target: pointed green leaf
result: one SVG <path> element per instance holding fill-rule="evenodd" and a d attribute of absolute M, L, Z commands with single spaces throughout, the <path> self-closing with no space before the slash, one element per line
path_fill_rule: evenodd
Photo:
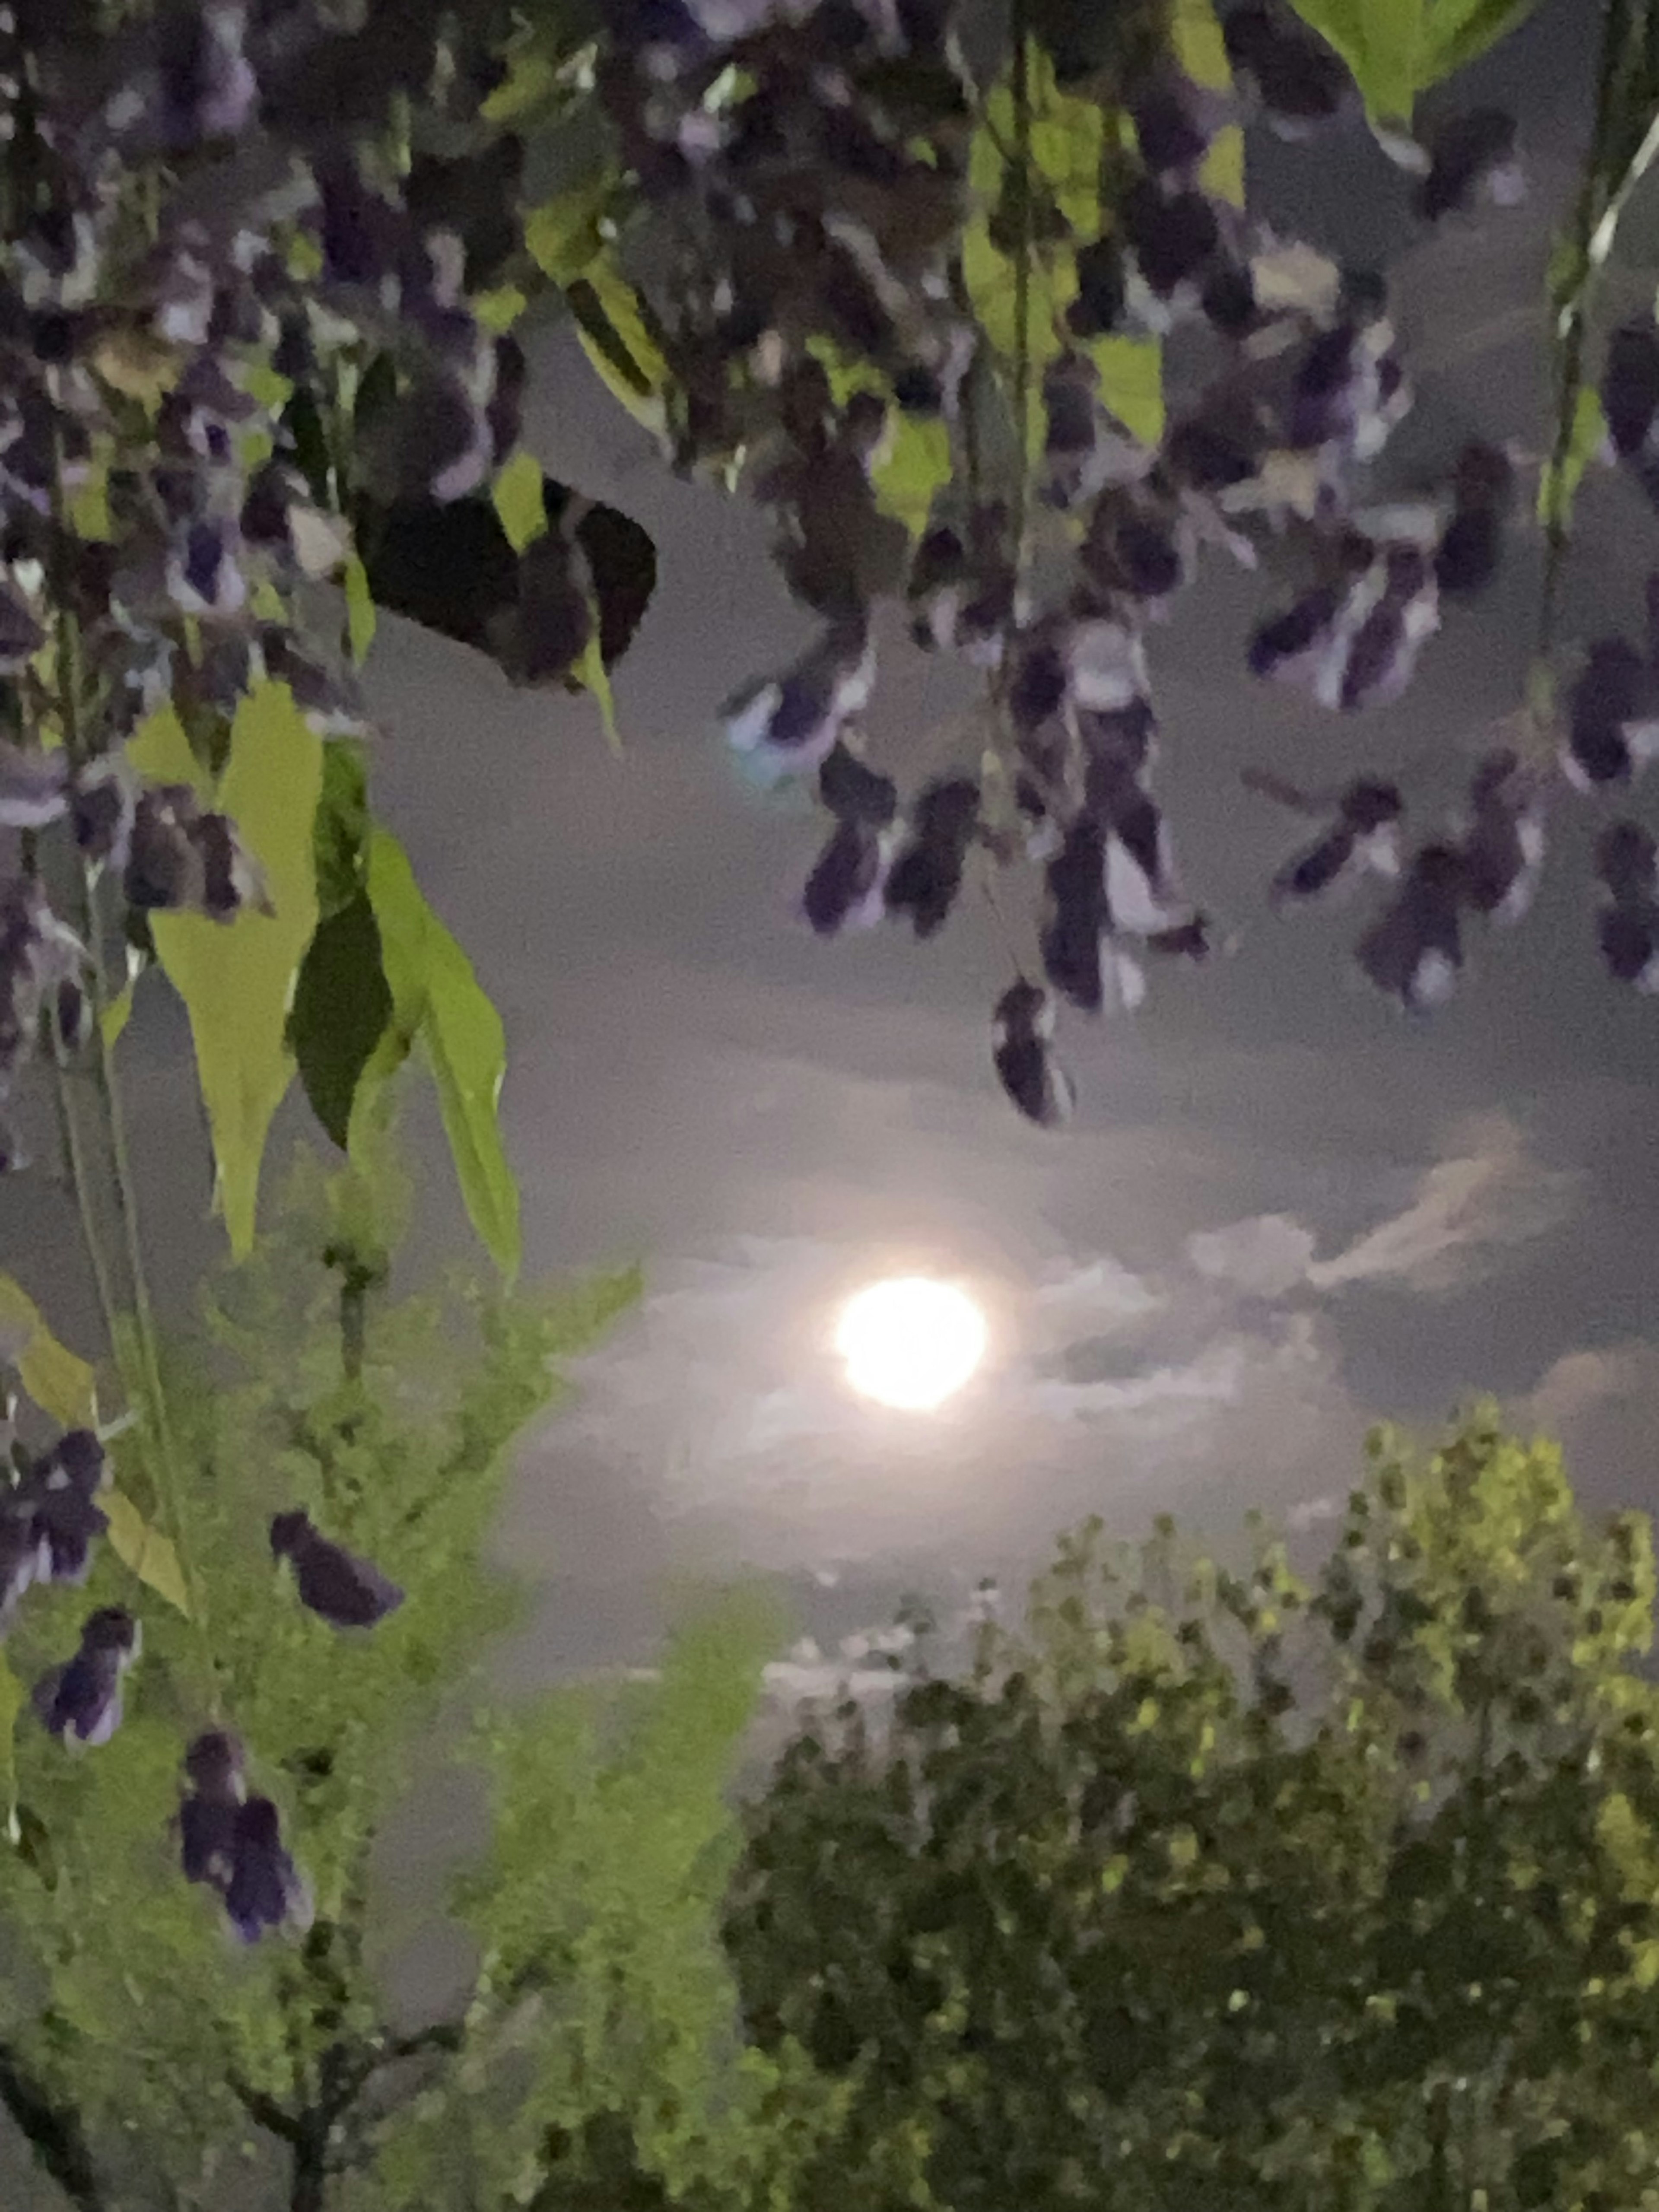
<path fill-rule="evenodd" d="M 532 50 L 514 57 L 502 82 L 489 94 L 479 110 L 485 121 L 498 124 L 506 123 L 531 112 L 552 97 L 559 84 L 559 75 L 554 62 L 545 54 Z"/>
<path fill-rule="evenodd" d="M 10 1275 L 0 1275 L 0 1360 L 15 1368 L 27 1395 L 40 1409 L 65 1428 L 96 1425 L 95 1384 L 92 1366 L 68 1350 L 52 1333 L 33 1302 Z"/>
<path fill-rule="evenodd" d="M 366 760 L 362 744 L 349 738 L 334 738 L 324 744 L 321 787 L 315 820 L 313 851 L 317 898 L 320 917 L 326 918 L 350 902 L 364 890 L 367 843 L 370 825 L 368 806 Z"/>
<path fill-rule="evenodd" d="M 1100 374 L 1099 395 L 1103 404 L 1138 437 L 1152 445 L 1162 440 L 1164 419 L 1162 346 L 1157 339 L 1109 336 L 1090 343 L 1088 351 Z"/>
<path fill-rule="evenodd" d="M 1430 0 L 1427 49 L 1419 64 L 1419 88 L 1437 82 L 1470 63 L 1515 28 L 1534 10 L 1538 0 Z"/>
<path fill-rule="evenodd" d="M 616 713 L 614 696 L 608 672 L 605 665 L 599 637 L 596 632 L 590 639 L 572 671 L 573 677 L 592 696 L 599 708 L 606 741 L 613 753 L 621 754 L 623 746 Z"/>
<path fill-rule="evenodd" d="M 376 826 L 368 845 L 368 893 L 380 938 L 385 975 L 392 1000 L 392 1020 L 359 1084 L 349 1133 L 355 1148 L 362 1127 L 370 1131 L 384 1085 L 418 1037 L 434 1073 L 441 1114 L 465 1203 L 477 1233 L 506 1277 L 515 1277 L 521 1255 L 518 1192 L 502 1148 L 496 1113 L 507 1058 L 500 1016 L 479 985 L 469 958 L 424 899 L 398 840 Z"/>
<path fill-rule="evenodd" d="M 1211 90 L 1230 91 L 1231 75 L 1221 29 L 1212 0 L 1176 0 L 1171 15 L 1171 42 L 1182 70 L 1194 82 Z M 1200 168 L 1199 182 L 1206 191 L 1242 207 L 1244 200 L 1244 143 L 1242 127 L 1230 125 L 1218 133 Z"/>
<path fill-rule="evenodd" d="M 210 787 L 210 774 L 196 757 L 177 712 L 169 705 L 147 718 L 127 744 L 126 752 L 132 767 L 145 779 L 161 783 L 186 785 L 205 799 Z"/>
<path fill-rule="evenodd" d="M 270 1123 L 295 1072 L 285 1030 L 296 973 L 318 920 L 313 832 L 322 777 L 323 744 L 298 711 L 287 686 L 265 683 L 240 703 L 233 726 L 228 761 L 215 801 L 234 822 L 239 836 L 262 870 L 273 911 L 268 914 L 245 911 L 227 925 L 192 915 L 156 914 L 151 921 L 158 958 L 189 1012 L 199 1079 L 214 1145 L 219 1202 L 235 1258 L 246 1257 L 254 1237 L 260 1164 Z"/>
<path fill-rule="evenodd" d="M 941 419 L 921 421 L 900 414 L 896 418 L 890 451 L 873 474 L 872 484 L 880 509 L 902 521 L 914 536 L 919 537 L 926 527 L 935 494 L 951 477 L 952 466 L 948 425 Z"/>
<path fill-rule="evenodd" d="M 480 327 L 494 336 L 500 336 L 510 330 L 526 309 L 528 302 L 526 294 L 515 285 L 505 284 L 475 295 L 472 301 L 472 313 Z"/>
<path fill-rule="evenodd" d="M 605 250 L 605 240 L 599 224 L 614 191 L 614 180 L 605 173 L 563 191 L 526 217 L 525 244 L 532 259 L 553 282 L 565 286 L 588 271 Z"/>
<path fill-rule="evenodd" d="M 547 531 L 549 525 L 544 491 L 544 476 L 541 465 L 522 447 L 514 453 L 497 475 L 491 492 L 495 511 L 514 552 L 520 552 Z"/>
<path fill-rule="evenodd" d="M 15 1846 L 21 1841 L 21 1829 L 17 1815 L 17 1796 L 15 1756 L 15 1724 L 26 1698 L 23 1686 L 3 1655 L 0 1653 L 0 1802 L 3 1802 L 5 1832 L 9 1841 Z"/>
<path fill-rule="evenodd" d="M 1477 58 L 1529 15 L 1537 0 L 1291 0 L 1297 14 L 1335 49 L 1351 70 L 1374 124 L 1410 126 L 1417 95 Z"/>
<path fill-rule="evenodd" d="M 131 1013 L 140 970 L 135 968 L 118 993 L 106 1004 L 100 1017 L 100 1033 L 106 1047 L 112 1048 L 125 1030 Z"/>
<path fill-rule="evenodd" d="M 659 434 L 665 421 L 662 395 L 670 377 L 667 364 L 645 327 L 635 291 L 602 260 L 596 260 L 567 289 L 566 295 L 577 322 L 580 340 L 595 369 L 619 402 L 647 428 Z"/>
<path fill-rule="evenodd" d="M 364 563 L 355 550 L 345 561 L 342 580 L 347 610 L 348 641 L 353 664 L 360 668 L 366 660 L 376 632 L 376 609 Z"/>
<path fill-rule="evenodd" d="M 319 922 L 298 972 L 288 1036 L 306 1095 L 323 1129 L 343 1151 L 348 1145 L 351 1109 L 357 1085 L 392 1018 L 392 1002 L 383 969 L 380 933 L 368 897 L 362 892 Z"/>
<path fill-rule="evenodd" d="M 191 1613 L 187 1588 L 174 1547 L 168 1539 L 148 1524 L 136 1505 L 122 1492 L 112 1489 L 100 1493 L 98 1503 L 109 1521 L 108 1539 L 112 1549 L 130 1571 L 189 1619 Z"/>

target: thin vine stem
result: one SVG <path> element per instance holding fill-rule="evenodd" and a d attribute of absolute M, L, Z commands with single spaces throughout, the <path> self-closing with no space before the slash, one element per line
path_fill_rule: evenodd
<path fill-rule="evenodd" d="M 1651 126 L 1638 154 L 1613 191 L 1607 189 L 1606 165 L 1619 118 L 1624 64 L 1633 28 L 1632 0 L 1607 0 L 1591 137 L 1575 208 L 1570 240 L 1571 280 L 1557 302 L 1554 436 L 1546 477 L 1550 491 L 1545 516 L 1546 556 L 1540 604 L 1535 668 L 1544 672 L 1553 648 L 1565 561 L 1571 541 L 1570 518 L 1563 488 L 1571 459 L 1583 391 L 1589 312 L 1623 206 L 1659 145 Z"/>
<path fill-rule="evenodd" d="M 202 1655 L 206 1692 L 212 1711 L 218 1712 L 217 1675 L 201 1583 L 191 1565 L 178 1485 L 179 1461 L 161 1372 L 158 1338 L 144 1261 L 137 1193 L 107 1016 L 110 1004 L 103 960 L 94 867 L 88 862 L 78 871 L 78 908 L 88 963 L 89 991 L 95 1036 L 93 1079 L 104 1120 L 116 1206 L 124 1238 L 137 1350 L 139 1396 L 147 1405 L 154 1447 L 149 1469 L 162 1519 L 177 1558 Z M 87 757 L 80 716 L 81 667 L 78 623 L 60 592 L 57 623 L 57 683 L 64 753 L 72 768 Z M 90 1251 L 98 1243 L 84 1155 L 78 1146 L 68 1155 Z M 122 1367 L 124 1333 L 108 1285 L 107 1264 L 100 1259 L 93 1263 L 104 1279 L 101 1291 L 112 1357 Z M 75 1124 L 64 1101 L 66 1133 Z"/>
<path fill-rule="evenodd" d="M 1031 123 L 1029 45 L 1025 0 L 1014 0 L 1010 26 L 1013 45 L 1012 85 L 1018 215 L 1018 250 L 1015 264 L 1013 402 L 1018 450 L 1013 507 L 1012 539 L 1017 574 L 1024 569 L 1031 399 L 1030 297 L 1032 223 Z"/>
<path fill-rule="evenodd" d="M 75 1200 L 102 1322 L 112 1357 L 118 1362 L 120 1334 L 117 1303 L 91 1201 L 91 1179 L 74 1106 L 69 1074 L 61 1064 L 55 1067 L 53 1093 L 66 1172 Z"/>

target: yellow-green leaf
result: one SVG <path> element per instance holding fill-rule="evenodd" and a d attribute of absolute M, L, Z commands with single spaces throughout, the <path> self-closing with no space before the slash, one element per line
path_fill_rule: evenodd
<path fill-rule="evenodd" d="M 521 447 L 511 456 L 497 475 L 492 490 L 493 503 L 512 547 L 520 553 L 548 529 L 544 489 L 544 474 L 540 463 Z"/>
<path fill-rule="evenodd" d="M 592 695 L 599 708 L 607 743 L 613 752 L 620 754 L 623 749 L 611 684 L 603 659 L 599 637 L 594 633 L 571 672 L 575 679 Z"/>
<path fill-rule="evenodd" d="M 1109 336 L 1091 343 L 1088 350 L 1100 374 L 1100 396 L 1103 404 L 1139 438 L 1153 445 L 1162 439 L 1164 418 L 1162 374 L 1162 346 L 1158 339 Z"/>
<path fill-rule="evenodd" d="M 342 579 L 347 611 L 348 640 L 352 660 L 358 668 L 362 665 L 374 642 L 377 621 L 376 610 L 365 566 L 359 555 L 354 551 L 346 557 Z"/>
<path fill-rule="evenodd" d="M 170 704 L 152 714 L 142 724 L 127 745 L 127 756 L 133 768 L 145 779 L 157 782 L 187 785 L 202 799 L 208 797 L 211 777 L 196 756 L 179 718 Z"/>
<path fill-rule="evenodd" d="M 625 409 L 653 433 L 660 434 L 665 419 L 662 396 L 670 378 L 666 362 L 645 327 L 635 291 L 602 258 L 593 262 L 579 279 L 567 287 L 567 297 L 576 319 L 580 340 L 597 373 Z"/>
<path fill-rule="evenodd" d="M 117 994 L 106 1004 L 100 1018 L 100 1032 L 105 1045 L 112 1048 L 123 1033 L 131 1016 L 135 996 L 137 976 L 134 972 Z"/>
<path fill-rule="evenodd" d="M 1176 0 L 1171 23 L 1172 44 L 1182 70 L 1194 82 L 1210 90 L 1231 90 L 1231 75 L 1221 29 L 1212 0 Z M 1206 191 L 1242 207 L 1244 198 L 1244 141 L 1242 128 L 1231 125 L 1218 133 L 1200 171 L 1200 182 Z"/>
<path fill-rule="evenodd" d="M 0 1653 L 0 1798 L 3 1799 L 5 1833 L 14 1846 L 19 1840 L 15 1759 L 15 1724 L 25 1700 L 24 1686 L 3 1656 Z"/>
<path fill-rule="evenodd" d="M 434 1075 L 441 1111 L 467 1212 L 480 1238 L 509 1281 L 516 1275 L 520 1256 L 519 1195 L 501 1140 L 497 1107 L 506 1066 L 505 1039 L 499 1015 L 478 981 L 469 958 L 422 895 L 400 842 L 379 826 L 369 836 L 367 876 L 369 897 L 380 934 L 384 969 L 393 1010 L 386 1034 L 357 1083 L 347 1146 L 354 1156 L 371 1151 L 383 1123 L 386 1085 L 416 1040 L 422 1046 Z"/>
<path fill-rule="evenodd" d="M 186 1006 L 216 1158 L 217 1202 L 224 1215 L 234 1256 L 246 1257 L 254 1237 L 260 1164 L 270 1124 L 295 1072 L 284 1031 L 294 980 L 318 918 L 313 829 L 322 775 L 322 745 L 283 685 L 267 683 L 242 701 L 233 724 L 228 760 L 213 802 L 232 817 L 241 842 L 262 870 L 272 911 L 244 911 L 228 925 L 187 914 L 156 914 L 151 924 L 160 963 Z M 161 715 L 155 718 L 133 748 L 173 746 Z"/>
<path fill-rule="evenodd" d="M 915 537 L 925 530 L 936 491 L 950 478 L 952 466 L 948 426 L 942 420 L 920 421 L 902 414 L 896 416 L 890 450 L 872 477 L 878 506 L 905 524 Z"/>
<path fill-rule="evenodd" d="M 0 1358 L 15 1369 L 29 1399 L 64 1427 L 95 1426 L 97 1416 L 94 1378 L 92 1366 L 68 1350 L 51 1332 L 33 1300 L 9 1275 L 0 1275 Z"/>
<path fill-rule="evenodd" d="M 556 283 L 565 286 L 587 271 L 605 250 L 605 240 L 599 225 L 611 196 L 613 185 L 609 175 L 601 175 L 563 191 L 526 217 L 525 244 L 533 261 Z"/>
<path fill-rule="evenodd" d="M 109 1522 L 108 1539 L 112 1550 L 131 1573 L 188 1618 L 191 1613 L 187 1588 L 175 1549 L 170 1540 L 150 1526 L 131 1500 L 120 1492 L 111 1490 L 100 1493 L 98 1503 Z"/>
<path fill-rule="evenodd" d="M 107 500 L 108 468 L 106 457 L 98 456 L 89 464 L 85 477 L 76 489 L 69 503 L 69 518 L 75 532 L 85 541 L 109 542 L 114 534 Z"/>
<path fill-rule="evenodd" d="M 517 285 L 505 284 L 476 295 L 471 302 L 473 317 L 480 326 L 493 336 L 501 336 L 509 330 L 523 313 L 529 304 L 526 295 Z"/>
<path fill-rule="evenodd" d="M 559 73 L 551 58 L 531 50 L 514 58 L 503 81 L 488 95 L 479 108 L 483 118 L 491 123 L 505 123 L 531 112 L 552 96 L 559 86 Z"/>

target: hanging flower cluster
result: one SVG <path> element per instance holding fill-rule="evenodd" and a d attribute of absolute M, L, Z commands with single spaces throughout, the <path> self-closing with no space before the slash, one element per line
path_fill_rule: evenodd
<path fill-rule="evenodd" d="M 222 924 L 270 908 L 270 889 L 234 821 L 204 796 L 223 763 L 237 707 L 264 681 L 280 681 L 320 735 L 363 728 L 337 588 L 398 604 L 398 579 L 436 523 L 486 533 L 497 592 L 473 636 L 524 681 L 564 681 L 590 645 L 620 653 L 651 587 L 627 525 L 544 483 L 547 529 L 515 551 L 491 503 L 491 484 L 517 445 L 525 359 L 471 304 L 520 246 L 519 145 L 480 117 L 498 72 L 481 26 L 430 0 L 359 17 L 317 0 L 181 0 L 148 14 L 74 0 L 9 0 L 0 20 L 0 801 L 16 872 L 0 885 L 0 1108 L 32 1059 L 71 1060 L 93 1041 L 101 963 L 112 939 L 147 957 L 151 916 L 189 911 Z M 273 1802 L 246 1789 L 241 1747 L 216 1733 L 190 1748 L 183 1871 L 215 1889 L 244 1941 L 308 1916 Z M 82 1582 L 108 1522 L 106 1455 L 91 1431 L 71 1431 L 34 1459 L 16 1453 L 0 1499 L 0 1628 L 35 1583 Z M 40 1723 L 71 1752 L 106 1745 L 120 1724 L 124 1678 L 141 1654 L 141 1624 L 122 1607 L 102 1606 L 83 1622 L 76 1649 L 34 1686 Z M 272 1524 L 272 1552 L 291 1563 L 301 1602 L 337 1626 L 372 1626 L 402 1601 L 395 1586 L 291 1512 Z M 141 775 L 126 741 L 160 709 L 176 713 L 202 775 L 196 784 Z M 605 564 L 628 579 L 626 605 L 595 589 Z"/>
<path fill-rule="evenodd" d="M 1073 1092 L 1050 1054 L 1057 1005 L 1090 1013 L 1140 1002 L 1147 955 L 1204 958 L 1214 932 L 1180 881 L 1155 780 L 1162 742 L 1147 655 L 1150 635 L 1212 550 L 1275 579 L 1243 656 L 1250 672 L 1348 717 L 1400 699 L 1443 624 L 1494 578 L 1515 501 L 1512 457 L 1479 441 L 1450 456 L 1443 482 L 1403 498 L 1382 470 L 1413 397 L 1380 279 L 1271 233 L 1217 182 L 1222 137 L 1253 117 L 1295 142 L 1357 120 L 1362 106 L 1343 62 L 1276 0 L 1218 10 L 1231 89 L 1194 81 L 1164 8 L 1111 9 L 1067 32 L 1044 9 L 991 84 L 970 76 L 951 0 L 822 0 L 809 5 L 656 0 L 621 9 L 597 77 L 653 238 L 672 246 L 636 281 L 671 371 L 672 442 L 681 465 L 734 471 L 775 519 L 781 572 L 824 629 L 796 664 L 743 686 L 724 709 L 725 734 L 757 781 L 811 780 L 830 821 L 800 908 L 821 936 L 896 920 L 931 938 L 976 875 L 1011 872 L 1029 886 L 1036 955 L 997 1001 L 992 1051 L 1002 1087 L 1030 1120 L 1063 1120 Z M 1291 799 L 1326 826 L 1274 878 L 1275 904 L 1308 903 L 1370 883 L 1382 895 L 1354 947 L 1361 974 L 1407 1011 L 1435 1006 L 1456 986 L 1472 926 L 1518 920 L 1542 866 L 1547 806 L 1563 785 L 1626 784 L 1659 743 L 1659 654 L 1609 640 L 1593 647 L 1568 705 L 1566 744 L 1495 744 L 1475 769 L 1463 817 L 1407 848 L 1402 792 L 1365 773 L 1327 800 Z M 878 602 L 903 601 L 915 641 L 987 672 L 994 710 L 993 744 L 908 794 L 865 754 Z M 1523 192 L 1513 118 L 1481 107 L 1443 116 L 1419 143 L 1385 133 L 1425 223 L 1512 205 Z M 1659 337 L 1649 324 L 1614 338 L 1604 396 L 1612 446 L 1659 493 Z M 926 525 L 912 536 L 884 497 L 884 468 L 920 423 L 941 423 L 948 453 Z M 1092 125 L 1099 173 L 1091 208 L 1032 90 L 1040 69 Z M 1626 866 L 1602 923 L 1612 973 L 1637 980 L 1651 884 Z M 1159 422 L 1132 422 L 1123 362 L 1168 340 Z"/>

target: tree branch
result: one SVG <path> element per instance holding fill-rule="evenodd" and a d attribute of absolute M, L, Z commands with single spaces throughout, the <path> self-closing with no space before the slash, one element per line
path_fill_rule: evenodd
<path fill-rule="evenodd" d="M 57 2101 L 10 2045 L 0 2043 L 0 2102 L 30 2145 L 36 2162 L 56 2183 L 78 2212 L 105 2212 L 105 2200 L 77 2111 Z"/>
<path fill-rule="evenodd" d="M 226 2075 L 227 2085 L 258 2124 L 279 2139 L 291 2144 L 298 2140 L 299 2122 L 276 2099 L 252 2087 L 233 2072 Z"/>

